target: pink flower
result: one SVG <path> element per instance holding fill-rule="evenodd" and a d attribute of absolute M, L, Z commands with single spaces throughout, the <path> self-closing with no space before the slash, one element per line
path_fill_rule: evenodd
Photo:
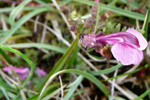
<path fill-rule="evenodd" d="M 21 80 L 23 80 L 27 78 L 30 72 L 29 68 L 20 67 L 18 68 L 11 65 L 10 65 L 18 75 L 19 76 Z M 2 69 L 6 72 L 7 72 L 11 75 L 12 75 L 12 71 L 10 67 L 8 66 L 7 66 Z"/>
<path fill-rule="evenodd" d="M 46 72 L 44 70 L 37 67 L 34 72 L 35 72 L 35 75 L 36 73 L 39 77 L 47 75 L 46 74 Z"/>
<path fill-rule="evenodd" d="M 107 35 L 101 34 L 88 34 L 83 37 L 80 42 L 83 42 L 84 46 L 88 48 L 95 48 L 95 49 L 99 46 L 105 46 L 107 44 L 114 45 L 111 50 L 114 57 L 124 65 L 137 64 L 141 62 L 143 58 L 143 54 L 142 50 L 144 50 L 147 46 L 148 45 L 146 39 L 137 31 L 133 29 L 129 29 L 125 32 L 118 32 Z"/>
<path fill-rule="evenodd" d="M 17 73 L 21 80 L 23 80 L 27 78 L 28 77 L 30 72 L 29 68 L 19 67 L 20 68 L 16 67 L 12 66 L 14 65 L 10 65 L 16 73 Z M 46 74 L 46 72 L 44 70 L 37 67 L 34 71 L 34 73 L 38 75 L 39 77 L 47 75 Z M 3 68 L 4 71 L 10 73 L 8 74 L 12 75 L 12 71 L 10 67 L 8 66 L 7 66 Z"/>

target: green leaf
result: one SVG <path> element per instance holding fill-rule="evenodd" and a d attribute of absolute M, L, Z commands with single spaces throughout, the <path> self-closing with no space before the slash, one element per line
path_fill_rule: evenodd
<path fill-rule="evenodd" d="M 59 82 L 55 82 L 55 84 L 53 84 L 47 87 L 44 93 L 43 92 L 44 95 L 42 96 L 46 96 L 46 95 L 51 93 L 57 89 L 60 85 L 60 83 Z"/>
<path fill-rule="evenodd" d="M 44 92 L 42 96 L 43 97 L 49 94 L 50 94 L 56 90 L 60 85 L 60 83 L 56 83 L 54 84 L 53 84 L 47 87 Z M 39 93 L 35 95 L 34 95 L 31 97 L 26 100 L 37 100 L 39 95 Z"/>
<path fill-rule="evenodd" d="M 45 7 L 35 7 L 37 6 L 32 7 L 28 6 L 30 7 L 25 7 L 21 10 L 26 11 L 28 11 L 40 9 L 45 9 Z M 4 13 L 11 12 L 13 10 L 12 7 L 5 7 L 7 8 L 2 8 L 0 9 L 0 13 Z M 58 12 L 56 10 L 49 6 L 49 8 L 47 9 L 46 7 L 47 10 L 55 12 Z"/>
<path fill-rule="evenodd" d="M 119 75 L 118 75 L 115 77 L 110 78 L 106 80 L 106 81 L 118 78 L 126 75 L 130 75 L 139 71 L 145 68 L 148 68 L 148 64 L 147 64 L 143 67 L 141 67 L 131 72 L 126 73 Z"/>
<path fill-rule="evenodd" d="M 74 92 L 82 81 L 83 80 L 83 76 L 79 76 L 72 84 L 70 84 L 71 87 L 63 99 L 64 100 L 69 100 Z"/>
<path fill-rule="evenodd" d="M 144 36 L 146 39 L 147 41 L 148 31 L 148 25 L 150 18 L 150 9 L 149 9 L 145 17 L 145 22 L 144 20 L 143 28 L 141 28 L 145 31 Z"/>
<path fill-rule="evenodd" d="M 10 100 L 8 96 L 7 91 L 5 90 L 6 89 L 0 86 L 0 90 L 2 91 L 4 95 L 7 100 Z"/>
<path fill-rule="evenodd" d="M 114 31 L 115 32 L 120 32 L 121 28 L 121 24 L 119 23 L 118 23 L 115 28 Z"/>
<path fill-rule="evenodd" d="M 56 73 L 49 77 L 49 78 L 45 84 L 45 85 L 40 94 L 41 96 L 42 94 L 45 90 L 45 89 L 47 86 L 48 85 L 53 81 L 56 76 L 62 73 L 73 73 L 78 74 L 83 76 L 95 84 L 106 96 L 109 96 L 109 90 L 105 87 L 101 81 L 92 75 L 86 72 L 75 69 L 64 69 L 66 70 L 62 70 Z"/>
<path fill-rule="evenodd" d="M 83 89 L 79 91 L 74 93 L 71 97 L 72 98 L 81 94 L 86 92 L 87 90 L 88 89 Z"/>
<path fill-rule="evenodd" d="M 7 45 L 5 46 L 16 48 L 33 48 L 31 47 L 42 48 L 44 49 L 56 51 L 61 53 L 65 53 L 66 49 L 65 49 L 55 46 L 49 44 L 39 43 L 18 43 L 20 44 L 15 44 Z"/>
<path fill-rule="evenodd" d="M 27 98 L 27 100 L 37 100 L 37 99 L 39 95 L 39 94 L 35 95 L 31 96 L 33 97 Z"/>
<path fill-rule="evenodd" d="M 27 4 L 33 0 L 24 0 L 23 2 L 13 9 L 11 13 L 10 14 L 9 21 L 11 24 L 12 26 L 14 22 L 16 17 L 17 17 L 17 16 L 22 10 L 25 6 Z"/>
<path fill-rule="evenodd" d="M 7 60 L 9 64 L 13 64 L 13 63 L 8 55 L 1 49 L 0 50 L 0 54 Z"/>
<path fill-rule="evenodd" d="M 8 38 L 10 38 L 18 29 L 18 28 L 31 18 L 36 15 L 43 12 L 50 11 L 46 8 L 42 8 L 42 9 L 35 10 L 29 13 L 24 16 L 18 21 L 13 25 L 16 27 L 12 27 L 9 31 L 9 33 L 5 34 L 3 38 L 0 40 L 0 44 L 2 44 L 6 42 Z"/>
<path fill-rule="evenodd" d="M 62 88 L 59 88 L 57 89 L 53 92 L 48 95 L 41 100 L 52 100 L 50 99 L 56 95 L 56 94 L 60 93 L 61 89 Z"/>
<path fill-rule="evenodd" d="M 95 75 L 106 74 L 110 73 L 123 66 L 122 64 L 119 64 L 113 67 L 102 70 L 96 71 L 88 71 L 92 74 Z"/>
<path fill-rule="evenodd" d="M 11 93 L 15 91 L 9 92 L 10 91 L 7 92 L 9 97 L 12 98 L 16 98 L 17 96 L 13 93 Z"/>
<path fill-rule="evenodd" d="M 148 89 L 142 94 L 138 97 L 133 100 L 140 100 L 147 96 L 150 92 L 150 88 Z"/>
<path fill-rule="evenodd" d="M 78 56 L 77 54 L 80 49 L 78 46 L 77 47 L 74 52 L 71 56 L 70 59 L 69 59 L 67 64 L 65 68 L 67 69 L 71 68 L 75 61 Z"/>
<path fill-rule="evenodd" d="M 139 4 L 138 3 L 134 1 L 130 1 L 129 6 L 132 7 L 137 7 L 138 9 Z M 128 4 L 129 1 L 127 0 L 118 0 L 121 2 L 125 4 Z"/>
<path fill-rule="evenodd" d="M 49 77 L 53 74 L 62 69 L 64 66 L 68 61 L 70 57 L 73 53 L 77 47 L 78 45 L 78 41 L 79 33 L 78 35 L 72 44 L 67 50 L 65 53 L 59 60 L 50 72 L 43 83 L 41 88 L 40 87 L 40 91 L 42 89 L 44 85 L 43 84 L 45 84 Z"/>
<path fill-rule="evenodd" d="M 124 10 L 116 7 L 114 7 L 100 3 L 100 5 L 102 9 L 112 11 L 119 14 L 130 18 L 137 19 L 144 21 L 145 15 L 143 14 L 138 13 L 129 11 L 128 10 Z M 83 0 L 72 0 L 74 1 L 85 4 L 92 6 L 94 5 L 94 2 L 93 1 Z M 149 21 L 150 21 L 150 20 L 149 19 Z"/>
<path fill-rule="evenodd" d="M 51 7 L 45 2 L 43 2 L 43 0 L 33 0 L 44 6 L 48 8 Z"/>
<path fill-rule="evenodd" d="M 12 91 L 13 90 L 14 92 L 14 88 L 9 85 L 8 84 L 4 82 L 0 79 L 0 86 L 6 89 L 7 90 Z"/>

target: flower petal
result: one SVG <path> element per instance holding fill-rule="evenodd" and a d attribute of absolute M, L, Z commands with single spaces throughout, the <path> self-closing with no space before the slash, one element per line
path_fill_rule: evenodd
<path fill-rule="evenodd" d="M 133 55 L 132 53 L 132 55 L 134 58 L 133 64 L 137 65 L 138 64 L 143 60 L 143 52 L 142 51 L 138 49 L 136 49 L 132 50 Z"/>
<path fill-rule="evenodd" d="M 143 52 L 137 49 L 132 47 L 127 44 L 123 43 L 118 43 L 114 45 L 111 50 L 113 55 L 117 60 L 118 61 L 119 61 L 124 65 L 126 65 L 135 64 L 135 65 L 141 62 L 143 58 Z"/>
<path fill-rule="evenodd" d="M 133 29 L 128 29 L 126 32 L 130 33 L 137 37 L 137 38 L 139 42 L 140 47 L 139 50 L 144 50 L 147 46 L 148 44 L 146 40 L 143 36 L 142 34 L 137 31 Z"/>
<path fill-rule="evenodd" d="M 43 76 L 47 75 L 46 74 L 46 72 L 44 70 L 37 67 L 34 72 L 40 77 Z"/>
<path fill-rule="evenodd" d="M 20 68 L 16 67 L 12 66 L 14 65 L 10 65 L 14 70 L 17 74 L 18 73 L 22 74 L 30 72 L 29 69 L 30 68 L 18 67 Z M 11 68 L 8 66 L 7 66 L 3 68 L 4 71 L 9 72 L 11 71 Z"/>
<path fill-rule="evenodd" d="M 23 80 L 28 77 L 28 76 L 30 72 L 29 68 L 19 67 L 19 68 L 12 65 L 10 65 L 18 75 L 19 76 L 21 80 Z M 10 67 L 8 66 L 7 66 L 3 68 L 4 71 L 10 73 L 8 74 L 12 74 L 12 71 Z"/>
<path fill-rule="evenodd" d="M 125 32 L 115 32 L 117 33 L 107 34 L 109 35 L 104 35 L 96 37 L 96 39 L 95 39 L 97 43 L 106 44 L 115 45 L 113 44 L 120 43 L 127 43 L 133 46 L 134 47 L 140 48 L 138 47 L 140 47 L 139 42 L 136 36 L 132 35 L 131 33 Z"/>

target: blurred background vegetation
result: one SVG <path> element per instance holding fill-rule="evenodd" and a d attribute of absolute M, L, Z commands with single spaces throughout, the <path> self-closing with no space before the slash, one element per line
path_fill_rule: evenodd
<path fill-rule="evenodd" d="M 149 45 L 144 52 L 144 59 L 140 64 L 136 65 L 124 66 L 118 63 L 114 58 L 108 59 L 97 53 L 92 49 L 87 50 L 78 44 L 78 40 L 81 35 L 82 34 L 103 31 L 106 35 L 115 32 L 125 31 L 129 28 L 134 28 L 144 35 L 149 44 L 150 35 L 150 28 L 149 24 L 150 20 L 150 0 L 100 0 L 100 4 L 95 4 L 93 0 L 0 0 L 0 61 L 0 96 L 1 100 L 112 100 L 112 93 L 114 100 L 150 100 L 150 72 L 150 49 Z M 31 71 L 23 81 L 19 79 L 19 75 L 11 66 L 18 68 L 27 68 Z M 97 9 L 94 11 L 95 21 L 94 23 L 90 18 L 92 14 L 92 6 Z M 43 71 L 47 75 L 40 76 L 41 71 L 37 73 L 34 70 L 38 68 Z M 11 70 L 9 72 L 3 71 L 8 65 Z M 118 74 L 114 77 L 115 70 L 118 70 Z M 113 85 L 116 89 L 111 90 Z"/>

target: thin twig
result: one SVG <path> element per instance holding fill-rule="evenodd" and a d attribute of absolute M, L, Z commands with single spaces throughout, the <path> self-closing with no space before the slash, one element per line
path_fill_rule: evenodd
<path fill-rule="evenodd" d="M 37 23 L 40 17 L 40 15 L 39 15 L 37 16 L 36 17 L 34 27 L 34 31 L 36 34 L 37 30 L 37 26 L 38 28 Z"/>
<path fill-rule="evenodd" d="M 145 81 L 144 81 L 146 88 L 149 89 L 149 86 L 147 82 Z M 148 96 L 150 100 L 150 92 L 148 95 Z"/>
<path fill-rule="evenodd" d="M 106 58 L 102 59 L 98 59 L 94 57 L 90 54 L 83 48 L 81 47 L 82 50 L 87 54 L 89 58 L 93 60 L 98 62 L 102 62 L 106 61 Z"/>
<path fill-rule="evenodd" d="M 140 29 L 140 26 L 139 21 L 140 20 L 136 19 L 136 28 L 139 29 Z"/>
<path fill-rule="evenodd" d="M 109 60 L 109 63 L 112 63 L 117 64 L 119 62 L 115 60 Z M 100 62 L 97 60 L 91 59 L 87 59 L 91 62 Z"/>
<path fill-rule="evenodd" d="M 112 82 L 111 95 L 111 100 L 115 99 L 114 98 L 114 86 L 115 80 L 114 78 Z M 118 72 L 118 70 L 117 68 L 114 74 L 114 77 L 116 77 Z"/>
<path fill-rule="evenodd" d="M 54 34 L 57 38 L 62 39 L 60 40 L 68 46 L 70 46 L 70 43 L 64 39 L 64 38 L 59 36 L 57 33 L 58 32 L 56 32 L 52 29 L 46 25 L 42 24 L 44 23 L 38 22 L 37 21 L 38 24 L 44 27 L 44 25 L 47 29 L 48 30 Z M 34 22 L 35 22 L 35 21 L 31 19 L 28 21 Z"/>
<path fill-rule="evenodd" d="M 82 83 L 80 83 L 80 87 L 81 89 L 84 89 L 84 87 Z M 89 95 L 85 95 L 86 98 L 87 98 L 87 100 L 90 100 L 90 98 Z M 76 78 L 75 79 L 78 77 L 76 76 L 77 75 L 72 73 L 71 75 Z M 83 99 L 84 97 L 82 95 L 80 95 L 80 92 L 79 92 L 79 95 L 81 97 L 82 100 L 85 100 Z M 82 96 L 82 97 L 81 96 Z"/>
<path fill-rule="evenodd" d="M 3 14 L 1 14 L 1 21 L 3 30 L 6 31 L 8 30 L 8 28 L 4 18 Z"/>
<path fill-rule="evenodd" d="M 98 96 L 97 98 L 97 95 L 96 95 L 94 100 L 97 100 Z"/>
<path fill-rule="evenodd" d="M 22 100 L 26 100 L 26 97 L 23 90 L 21 88 L 20 93 L 20 94 L 22 98 Z"/>
<path fill-rule="evenodd" d="M 63 95 L 64 97 L 63 92 L 64 94 L 63 90 L 63 86 L 61 76 L 59 75 L 60 84 L 61 88 L 61 100 L 63 100 Z"/>
<path fill-rule="evenodd" d="M 56 20 L 51 20 L 52 25 L 54 29 L 54 31 L 58 32 L 56 33 L 60 35 L 60 37 L 62 37 L 62 33 L 60 29 L 58 27 L 58 21 Z"/>
<path fill-rule="evenodd" d="M 52 0 L 53 3 L 56 7 L 62 17 L 66 24 L 68 28 L 68 30 L 71 26 L 68 21 L 65 15 L 64 15 L 56 1 L 57 0 Z M 70 31 L 71 34 L 74 39 L 76 38 L 76 36 L 74 32 Z"/>
<path fill-rule="evenodd" d="M 5 81 L 11 86 L 15 88 L 15 87 L 16 86 L 12 85 L 12 83 L 15 84 L 17 87 L 18 83 L 8 76 L 0 69 L 0 73 Z M 11 82 L 11 83 L 10 84 L 10 82 Z"/>
<path fill-rule="evenodd" d="M 122 80 L 125 80 L 126 77 L 127 79 L 128 75 L 124 75 L 126 76 L 123 76 L 119 78 L 116 79 L 116 83 L 120 84 L 124 81 Z M 135 70 L 139 65 L 140 64 L 136 65 L 124 73 L 128 73 Z"/>
<path fill-rule="evenodd" d="M 84 95 L 81 95 L 80 90 L 76 89 L 76 90 L 78 93 L 81 99 L 81 100 L 90 100 L 88 98 L 86 99 L 82 96 Z"/>
<path fill-rule="evenodd" d="M 30 90 L 28 90 L 24 88 L 23 91 L 26 92 L 28 91 L 33 94 L 38 94 L 38 92 L 28 89 Z"/>
<path fill-rule="evenodd" d="M 41 43 L 44 43 L 45 38 L 46 34 L 46 29 L 48 28 L 44 27 L 43 26 L 43 30 L 41 39 Z M 45 24 L 46 27 L 47 24 L 47 19 L 44 24 Z"/>

